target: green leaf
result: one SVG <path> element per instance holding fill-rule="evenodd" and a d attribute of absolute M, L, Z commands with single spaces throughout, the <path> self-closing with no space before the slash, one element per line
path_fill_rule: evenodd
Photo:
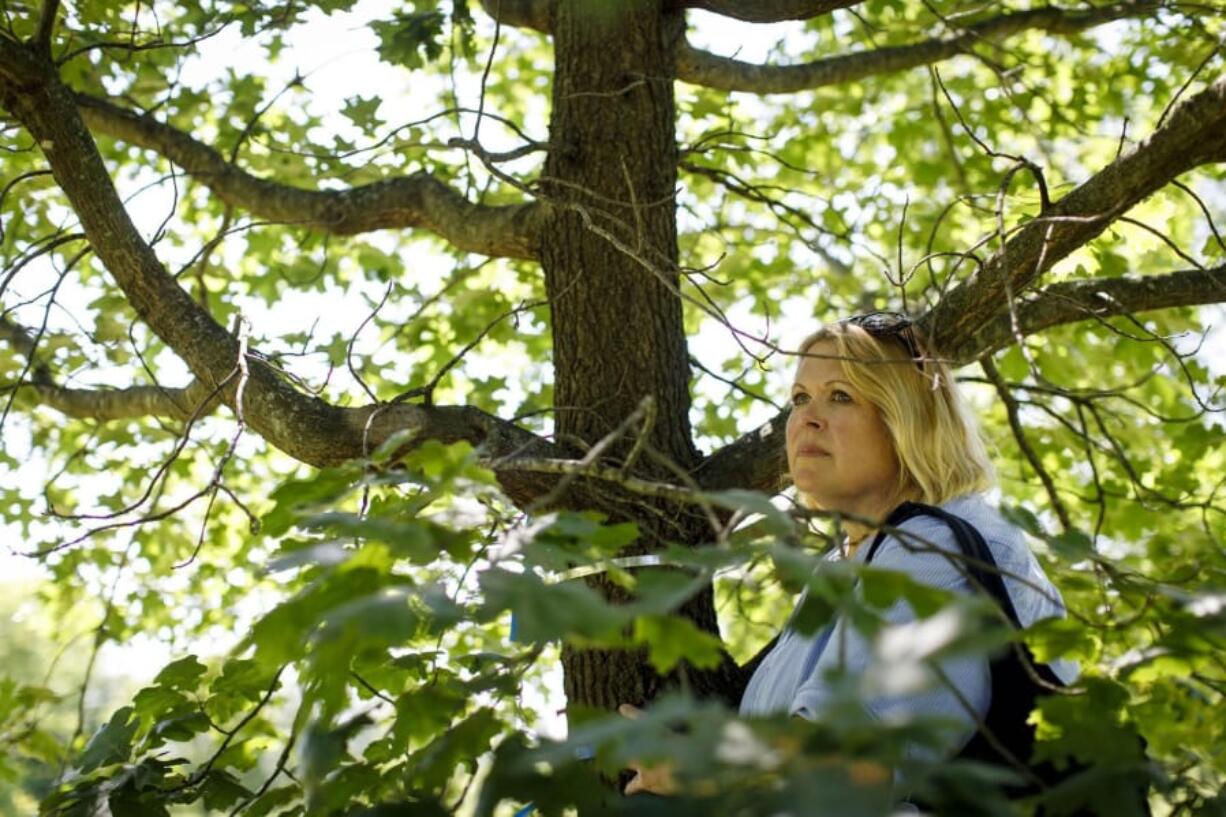
<path fill-rule="evenodd" d="M 353 813 L 353 817 L 449 817 L 453 812 L 441 801 L 434 799 L 423 799 L 421 800 L 385 803 Z"/>
<path fill-rule="evenodd" d="M 427 62 L 437 59 L 442 54 L 442 46 L 439 41 L 445 19 L 441 11 L 410 13 L 397 13 L 391 21 L 377 21 L 370 24 L 379 39 L 378 54 L 383 61 L 408 68 L 419 68 Z"/>
<path fill-rule="evenodd" d="M 682 660 L 701 668 L 717 667 L 723 658 L 723 645 L 719 638 L 701 630 L 689 620 L 678 616 L 655 615 L 637 617 L 634 623 L 634 641 L 648 645 L 650 663 L 661 673 L 667 673 Z"/>
<path fill-rule="evenodd" d="M 254 794 L 240 783 L 238 779 L 228 772 L 212 769 L 206 777 L 201 787 L 201 793 L 204 809 L 209 810 L 228 810 L 240 802 L 251 798 Z"/>
<path fill-rule="evenodd" d="M 1078 684 L 1086 691 L 1081 696 L 1051 695 L 1040 697 L 1036 714 L 1031 718 L 1036 724 L 1036 738 L 1035 759 L 1061 762 L 1069 755 L 1086 762 L 1117 768 L 1131 768 L 1141 761 L 1141 745 L 1134 727 L 1125 721 L 1124 710 L 1129 698 L 1127 689 L 1121 685 L 1103 678 L 1083 677 Z"/>
<path fill-rule="evenodd" d="M 133 705 L 135 713 L 146 722 L 151 722 L 170 713 L 182 711 L 191 708 L 192 704 L 184 694 L 176 690 L 161 686 L 154 686 L 141 689 L 133 698 Z"/>
<path fill-rule="evenodd" d="M 356 95 L 347 99 L 340 112 L 346 117 L 357 127 L 361 128 L 380 127 L 384 122 L 377 117 L 377 112 L 383 100 L 376 95 L 366 99 L 359 95 Z"/>
<path fill-rule="evenodd" d="M 1069 562 L 1075 562 L 1095 557 L 1095 553 L 1091 539 L 1082 531 L 1075 529 L 1071 529 L 1054 536 L 1048 537 L 1047 540 L 1054 552 Z"/>
<path fill-rule="evenodd" d="M 1080 623 L 1068 618 L 1052 618 L 1039 620 L 1026 629 L 1024 637 L 1036 660 L 1045 664 L 1057 658 L 1065 658 L 1082 662 L 1091 661 L 1097 654 L 1100 645 L 1098 639 Z"/>
<path fill-rule="evenodd" d="M 190 655 L 172 662 L 162 669 L 154 680 L 155 684 L 166 688 L 173 689 L 191 691 L 196 689 L 202 676 L 207 672 L 207 667 L 200 663 L 195 655 Z"/>
<path fill-rule="evenodd" d="M 469 700 L 467 694 L 453 685 L 439 684 L 430 686 L 423 686 L 406 692 L 397 698 L 395 705 L 396 713 L 392 728 L 388 736 L 390 740 L 390 753 L 371 757 L 380 761 L 402 754 L 409 745 L 419 745 L 433 739 L 450 725 L 463 711 Z"/>
<path fill-rule="evenodd" d="M 229 658 L 223 664 L 221 673 L 209 685 L 209 696 L 205 702 L 205 708 L 213 719 L 222 722 L 227 722 L 266 694 L 275 672 L 275 667 L 270 667 L 251 659 L 239 658 Z"/>
<path fill-rule="evenodd" d="M 760 492 L 741 490 L 728 490 L 703 495 L 716 506 L 728 509 L 762 516 L 761 523 L 769 533 L 778 536 L 790 536 L 794 531 L 795 525 L 785 511 L 774 505 L 769 496 Z"/>
<path fill-rule="evenodd" d="M 831 622 L 837 610 L 836 605 L 823 595 L 816 593 L 807 593 L 802 599 L 798 605 L 793 616 L 788 625 L 804 636 L 810 636 Z"/>
<path fill-rule="evenodd" d="M 421 751 L 414 754 L 409 761 L 409 774 L 419 790 L 444 796 L 446 783 L 457 769 L 466 767 L 471 771 L 475 771 L 477 759 L 490 749 L 491 742 L 502 730 L 502 725 L 491 709 L 483 708 L 453 726 Z"/>
<path fill-rule="evenodd" d="M 701 573 L 693 573 L 668 567 L 643 567 L 635 572 L 630 586 L 634 594 L 634 600 L 618 608 L 629 616 L 647 614 L 661 615 L 674 612 L 710 582 L 709 576 Z"/>
<path fill-rule="evenodd" d="M 352 489 L 359 475 L 356 471 L 349 469 L 324 469 L 310 479 L 286 481 L 271 493 L 276 506 L 261 519 L 261 529 L 264 534 L 271 537 L 280 536 L 290 529 L 299 516 L 329 502 L 333 502 Z"/>
<path fill-rule="evenodd" d="M 251 802 L 242 812 L 247 817 L 265 817 L 273 811 L 294 802 L 301 797 L 301 788 L 295 784 L 270 789 Z"/>
<path fill-rule="evenodd" d="M 133 708 L 129 706 L 116 710 L 108 723 L 95 732 L 78 758 L 75 765 L 84 774 L 103 766 L 127 761 L 131 753 L 133 740 L 139 725 L 139 720 L 135 718 Z"/>
<path fill-rule="evenodd" d="M 313 636 L 316 643 L 325 647 L 331 642 L 341 639 L 358 639 L 384 644 L 397 645 L 409 639 L 415 631 L 420 621 L 418 614 L 411 607 L 408 601 L 416 595 L 409 588 L 384 588 L 378 594 L 360 598 L 335 607 L 322 616 L 319 627 Z"/>
<path fill-rule="evenodd" d="M 590 514 L 560 513 L 543 533 L 552 534 L 590 544 L 600 551 L 610 553 L 615 553 L 638 540 L 638 525 L 632 522 L 609 525 L 600 524 L 599 520 Z"/>
<path fill-rule="evenodd" d="M 197 711 L 164 719 L 156 723 L 151 732 L 148 744 L 149 748 L 159 748 L 165 741 L 180 742 L 188 741 L 197 735 L 208 732 L 210 728 L 209 719 L 202 713 Z"/>
<path fill-rule="evenodd" d="M 313 797 L 327 777 L 331 775 L 342 761 L 348 757 L 347 750 L 348 743 L 360 731 L 370 725 L 371 721 L 369 715 L 362 714 L 351 718 L 334 728 L 318 722 L 312 724 L 304 731 L 303 746 L 304 779 L 307 787 L 308 801 Z"/>
<path fill-rule="evenodd" d="M 884 610 L 900 600 L 906 601 L 917 617 L 924 618 L 936 612 L 953 598 L 952 593 L 917 581 L 905 572 L 868 568 L 859 572 L 860 585 L 865 601 L 876 608 Z"/>
<path fill-rule="evenodd" d="M 517 617 L 519 641 L 536 643 L 550 641 L 570 635 L 577 635 L 595 639 L 607 638 L 615 634 L 628 619 L 626 612 L 612 606 L 579 580 L 546 584 L 532 574 L 511 572 L 495 567 L 480 574 L 480 583 L 485 599 L 484 611 L 487 616 L 501 610 L 512 610 Z"/>

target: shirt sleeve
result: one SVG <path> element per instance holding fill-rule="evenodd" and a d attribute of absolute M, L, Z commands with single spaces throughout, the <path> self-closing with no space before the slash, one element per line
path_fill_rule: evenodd
<path fill-rule="evenodd" d="M 920 717 L 939 717 L 950 724 L 945 736 L 949 753 L 957 751 L 973 734 L 976 722 L 967 705 L 980 715 L 987 712 L 990 694 L 990 678 L 987 657 L 971 655 L 938 660 L 939 674 L 920 662 L 888 654 L 888 646 L 914 644 L 926 638 L 940 638 L 942 628 L 948 629 L 952 622 L 941 613 L 920 622 L 907 602 L 899 600 L 883 616 L 886 627 L 878 637 L 876 646 L 841 616 L 814 667 L 797 690 L 789 709 L 790 713 L 815 721 L 834 702 L 835 688 L 829 680 L 839 673 L 856 680 L 860 699 L 873 717 L 886 722 L 897 722 Z M 886 538 L 873 558 L 872 566 L 909 573 L 914 580 L 936 588 L 967 593 L 972 589 L 949 555 L 959 553 L 952 532 L 936 519 L 920 518 L 907 521 L 902 527 L 916 536 L 909 549 L 892 536 Z M 908 747 L 917 755 L 924 750 Z"/>

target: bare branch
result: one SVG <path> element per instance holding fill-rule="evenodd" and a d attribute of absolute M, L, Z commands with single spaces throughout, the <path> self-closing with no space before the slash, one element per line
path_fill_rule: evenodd
<path fill-rule="evenodd" d="M 255 176 L 227 161 L 217 150 L 148 115 L 139 113 L 100 98 L 78 93 L 75 98 L 86 123 L 95 131 L 156 152 L 182 167 L 226 203 L 272 221 L 303 224 L 337 235 L 350 235 L 378 229 L 416 227 L 434 232 L 461 250 L 492 256 L 533 259 L 536 255 L 536 235 L 539 206 L 534 203 L 502 206 L 475 205 L 428 173 L 422 172 L 343 190 L 305 190 Z"/>
<path fill-rule="evenodd" d="M 1132 276 L 1059 282 L 1019 299 L 1017 306 L 1018 327 L 1023 336 L 1032 335 L 1054 326 L 1091 319 L 1099 319 L 1151 310 L 1226 302 L 1226 264 L 1210 269 L 1192 269 L 1158 275 Z M 958 361 L 970 361 L 993 353 L 1014 343 L 1016 339 L 1009 314 L 1004 313 L 985 323 L 962 346 L 944 352 Z"/>
<path fill-rule="evenodd" d="M 1226 78 L 1222 78 L 1174 108 L 1163 126 L 1129 152 L 1124 154 L 1016 231 L 1013 237 L 974 274 L 954 287 L 922 320 L 923 327 L 942 356 L 965 361 L 981 356 L 985 347 L 973 340 L 1001 313 L 1009 307 L 1009 295 L 1023 292 L 1047 269 L 1097 236 L 1130 208 L 1188 170 L 1207 163 L 1226 161 Z"/>
<path fill-rule="evenodd" d="M 1150 0 L 1131 1 L 1087 10 L 1070 11 L 1048 6 L 1026 11 L 999 15 L 968 26 L 954 34 L 907 45 L 885 47 L 827 58 L 807 63 L 786 66 L 754 64 L 714 55 L 684 43 L 678 48 L 677 77 L 689 83 L 718 89 L 762 94 L 785 93 L 857 81 L 867 77 L 930 64 L 969 52 L 976 45 L 1027 30 L 1040 30 L 1055 34 L 1074 34 L 1111 21 L 1151 13 L 1160 5 Z"/>
<path fill-rule="evenodd" d="M 1071 518 L 1049 471 L 1044 465 L 1041 458 L 1030 443 L 1020 416 L 1019 402 L 1014 395 L 1000 374 L 990 356 L 986 356 L 979 361 L 985 375 L 994 387 L 1005 406 L 1008 422 L 1012 433 L 1022 453 L 1040 479 L 1048 496 L 1050 505 L 1060 521 L 1062 530 L 1067 532 L 1073 529 Z"/>
<path fill-rule="evenodd" d="M 562 475 L 572 479 L 578 476 L 599 480 L 618 486 L 638 495 L 660 498 L 683 504 L 702 504 L 705 499 L 688 488 L 663 482 L 655 482 L 627 475 L 623 469 L 569 459 L 519 458 L 509 462 L 492 462 L 491 467 Z M 548 497 L 551 501 L 557 497 Z"/>
<path fill-rule="evenodd" d="M 806 20 L 846 7 L 859 4 L 863 0 L 755 0 L 755 2 L 745 2 L 741 0 L 689 0 L 686 7 L 707 10 L 730 18 L 753 23 L 771 23 L 792 20 Z"/>
<path fill-rule="evenodd" d="M 183 40 L 166 40 L 159 35 L 140 43 L 134 42 L 135 28 L 126 39 L 95 41 L 84 44 L 58 57 L 56 61 L 58 67 L 82 55 L 101 50 L 118 50 L 130 56 L 137 53 L 161 49 L 185 49 L 215 36 L 230 25 L 232 21 L 226 21 L 211 29 L 207 29 L 196 35 Z"/>

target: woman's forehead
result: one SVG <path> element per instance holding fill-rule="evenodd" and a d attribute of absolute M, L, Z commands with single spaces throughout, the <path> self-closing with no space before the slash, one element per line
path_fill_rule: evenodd
<path fill-rule="evenodd" d="M 831 380 L 846 380 L 842 364 L 834 344 L 828 341 L 822 341 L 811 345 L 799 359 L 793 382 L 800 384 L 822 384 Z"/>

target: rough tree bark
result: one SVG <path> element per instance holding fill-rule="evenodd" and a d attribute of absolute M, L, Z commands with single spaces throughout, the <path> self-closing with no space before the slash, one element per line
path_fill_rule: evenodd
<path fill-rule="evenodd" d="M 553 210 L 542 232 L 540 258 L 551 304 L 557 432 L 562 440 L 592 446 L 619 426 L 649 396 L 656 410 L 640 429 L 648 451 L 637 460 L 641 473 L 666 478 L 673 475 L 665 462 L 686 473 L 698 463 L 689 421 L 689 367 L 679 287 L 675 190 L 677 175 L 673 66 L 684 29 L 683 13 L 660 0 L 635 0 L 616 4 L 587 0 L 559 0 L 552 21 L 556 58 L 550 138 L 558 147 L 547 158 L 543 188 Z M 641 652 L 567 649 L 563 655 L 564 683 L 570 706 L 610 709 L 624 702 L 640 703 L 656 695 L 663 681 L 651 670 Z M 705 531 L 701 516 L 641 497 L 622 513 L 640 524 L 643 550 L 665 541 L 698 542 Z M 737 677 L 727 663 L 715 677 L 690 671 L 685 680 L 695 690 L 730 696 L 727 680 Z M 686 605 L 685 612 L 708 631 L 717 631 L 712 594 L 709 588 Z M 631 432 L 608 448 L 613 459 L 627 457 L 637 438 Z M 598 577 L 592 583 L 614 599 L 622 594 Z"/>

